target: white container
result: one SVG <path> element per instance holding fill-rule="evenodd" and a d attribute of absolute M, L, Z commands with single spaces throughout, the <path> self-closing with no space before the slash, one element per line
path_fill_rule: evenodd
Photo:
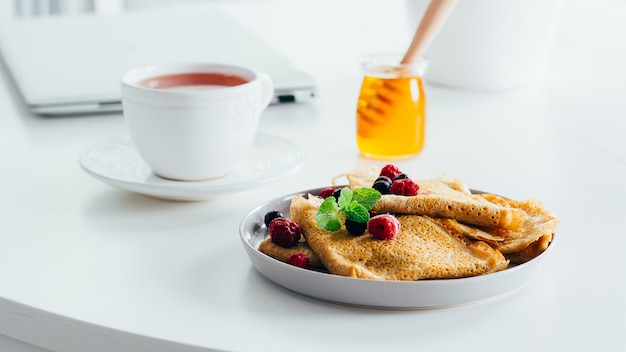
<path fill-rule="evenodd" d="M 205 63 L 176 63 L 137 68 L 126 73 L 122 78 L 122 95 L 123 111 L 132 140 L 139 153 L 156 175 L 169 179 L 184 181 L 194 181 L 218 178 L 230 173 L 252 145 L 257 129 L 260 115 L 268 105 L 272 97 L 273 84 L 266 74 L 244 67 Z M 229 86 L 221 85 L 178 86 L 166 88 L 155 87 L 142 83 L 148 80 L 165 81 L 168 76 L 205 74 L 237 78 L 244 82 Z"/>
<path fill-rule="evenodd" d="M 532 87 L 541 83 L 545 67 L 548 62 L 560 14 L 561 0 L 459 0 L 448 20 L 425 54 L 430 63 L 428 72 L 425 76 L 427 83 L 451 87 L 484 90 L 505 90 Z M 407 0 L 406 5 L 410 31 L 414 32 L 429 2 L 428 0 Z"/>

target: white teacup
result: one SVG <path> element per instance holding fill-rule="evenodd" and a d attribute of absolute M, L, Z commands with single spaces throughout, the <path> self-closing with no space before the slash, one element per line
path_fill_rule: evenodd
<path fill-rule="evenodd" d="M 177 63 L 152 66 L 134 69 L 123 75 L 121 84 L 123 111 L 130 133 L 131 138 L 140 155 L 159 177 L 184 181 L 194 181 L 218 178 L 230 173 L 252 145 L 257 129 L 260 115 L 269 104 L 274 86 L 266 74 L 244 67 L 204 63 Z"/>

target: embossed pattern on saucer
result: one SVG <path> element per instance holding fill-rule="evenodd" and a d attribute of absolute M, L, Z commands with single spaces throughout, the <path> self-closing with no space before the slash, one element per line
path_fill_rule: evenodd
<path fill-rule="evenodd" d="M 133 192 L 164 199 L 188 201 L 194 201 L 207 200 L 218 195 L 251 188 L 263 183 L 269 182 L 283 176 L 296 169 L 303 162 L 303 155 L 295 145 L 284 139 L 264 133 L 258 133 L 251 149 L 232 173 L 219 179 L 189 182 L 168 180 L 156 176 L 140 156 L 130 140 L 124 137 L 111 138 L 98 143 L 83 152 L 79 158 L 79 164 L 88 174 L 101 181 L 116 187 Z"/>

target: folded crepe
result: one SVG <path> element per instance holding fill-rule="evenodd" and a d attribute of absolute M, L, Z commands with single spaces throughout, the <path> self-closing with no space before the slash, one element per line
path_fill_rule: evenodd
<path fill-rule="evenodd" d="M 423 180 L 415 181 L 419 187 L 419 193 L 415 196 L 407 196 L 388 194 L 383 195 L 371 211 L 375 213 L 385 213 L 423 215 L 452 219 L 468 224 L 486 227 L 496 227 L 513 230 L 518 230 L 527 218 L 527 214 L 521 210 L 504 203 L 496 204 L 470 192 L 469 188 L 460 180 L 442 176 L 435 180 Z M 342 176 L 347 178 L 350 188 L 365 187 L 371 187 L 378 174 L 379 169 L 370 169 L 357 172 L 339 175 L 332 181 L 334 182 Z"/>
<path fill-rule="evenodd" d="M 491 194 L 481 194 L 480 197 L 492 203 L 509 207 L 523 211 L 526 215 L 526 219 L 517 230 L 494 227 L 493 228 L 469 226 L 452 219 L 439 218 L 435 220 L 450 231 L 462 236 L 484 241 L 502 253 L 513 263 L 523 263 L 536 257 L 548 248 L 560 220 L 549 211 L 545 209 L 540 201 L 532 199 L 518 201 Z"/>
<path fill-rule="evenodd" d="M 489 273 L 505 269 L 509 262 L 499 251 L 495 250 L 486 243 L 455 234 L 430 217 L 414 215 L 402 215 L 397 217 L 401 225 L 398 235 L 390 240 L 377 240 L 367 232 L 360 236 L 351 235 L 343 228 L 332 233 L 317 227 L 315 216 L 320 202 L 312 195 L 309 199 L 296 195 L 292 200 L 290 209 L 291 219 L 300 225 L 307 244 L 318 257 L 326 269 L 333 274 L 352 277 L 382 280 L 411 280 L 459 278 Z"/>
<path fill-rule="evenodd" d="M 522 210 L 527 214 L 527 218 L 520 228 L 513 230 L 498 228 L 484 229 L 484 231 L 494 236 L 504 238 L 496 243 L 493 247 L 506 255 L 513 263 L 522 263 L 532 259 L 547 249 L 552 240 L 557 227 L 560 223 L 560 219 L 556 217 L 553 213 L 543 207 L 542 203 L 536 199 L 520 200 L 514 200 L 491 194 L 480 194 L 481 197 L 493 203 L 511 207 Z"/>
<path fill-rule="evenodd" d="M 479 196 L 463 192 L 453 188 L 446 182 L 434 180 L 417 181 L 420 188 L 417 196 L 404 196 L 389 194 L 383 195 L 373 208 L 371 212 L 382 213 L 424 215 L 452 219 L 468 224 L 486 227 L 496 227 L 514 230 L 519 229 L 527 218 L 527 214 L 522 210 L 502 204 L 494 204 Z"/>

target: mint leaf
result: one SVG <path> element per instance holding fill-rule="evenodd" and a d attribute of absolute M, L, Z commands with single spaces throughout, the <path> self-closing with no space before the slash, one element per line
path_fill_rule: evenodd
<path fill-rule="evenodd" d="M 369 212 L 364 206 L 356 201 L 353 201 L 345 208 L 344 213 L 346 218 L 352 221 L 360 223 L 367 223 L 370 217 Z"/>
<path fill-rule="evenodd" d="M 316 214 L 316 220 L 318 227 L 328 231 L 336 231 L 340 229 L 342 224 L 342 221 L 339 215 L 339 208 L 337 203 L 334 197 L 327 197 L 324 201 L 320 206 Z"/>
<path fill-rule="evenodd" d="M 365 207 L 367 211 L 371 210 L 372 208 L 378 201 L 381 197 L 381 193 L 375 189 L 371 188 L 367 188 L 363 187 L 364 188 L 357 188 L 353 191 L 352 200 L 357 202 Z"/>
<path fill-rule="evenodd" d="M 341 189 L 339 198 L 338 199 L 338 205 L 341 211 L 344 212 L 346 211 L 344 209 L 352 202 L 353 195 L 353 191 L 350 188 L 344 187 L 346 188 Z"/>
<path fill-rule="evenodd" d="M 376 203 L 381 197 L 381 193 L 375 189 L 365 187 L 353 189 L 346 187 L 341 189 L 340 194 L 337 201 L 334 197 L 327 197 L 320 206 L 316 214 L 316 220 L 318 227 L 328 231 L 336 231 L 340 229 L 342 225 L 342 220 L 341 213 L 345 214 L 345 218 L 358 223 L 367 223 L 370 217 L 369 212 Z"/>

